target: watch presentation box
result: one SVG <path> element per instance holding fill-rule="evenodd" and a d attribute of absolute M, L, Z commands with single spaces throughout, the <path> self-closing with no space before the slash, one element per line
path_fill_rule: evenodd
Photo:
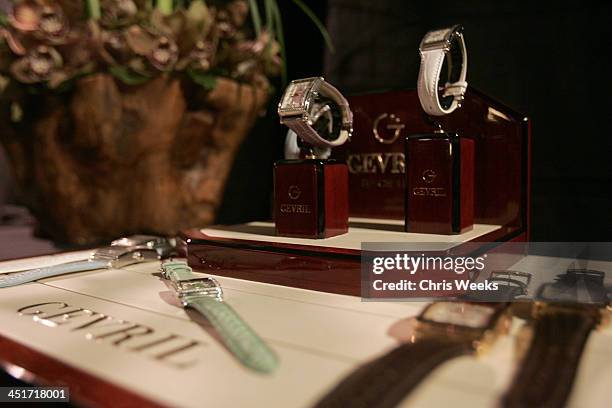
<path fill-rule="evenodd" d="M 277 234 L 281 236 L 321 239 L 346 233 L 348 229 L 348 173 L 347 166 L 343 163 L 321 159 L 307 159 L 305 160 L 290 160 L 280 161 L 274 164 L 274 217 Z"/>
<path fill-rule="evenodd" d="M 441 234 L 458 234 L 473 229 L 474 217 L 474 140 L 452 133 L 432 133 L 419 135 L 411 135 L 406 138 L 406 213 L 405 227 L 407 232 Z"/>

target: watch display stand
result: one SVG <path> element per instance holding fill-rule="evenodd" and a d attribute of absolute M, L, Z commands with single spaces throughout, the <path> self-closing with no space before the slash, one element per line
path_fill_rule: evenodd
<path fill-rule="evenodd" d="M 277 235 L 289 237 L 298 237 L 316 239 L 326 238 L 346 233 L 348 229 L 348 172 L 346 164 L 332 160 L 320 159 L 307 159 L 303 160 L 285 160 L 276 162 L 274 166 L 274 221 Z"/>
<path fill-rule="evenodd" d="M 474 218 L 474 141 L 456 134 L 443 132 L 408 136 L 405 143 L 406 149 L 406 196 L 405 201 L 406 231 L 421 233 L 444 234 L 458 234 L 473 228 Z"/>
<path fill-rule="evenodd" d="M 405 156 L 405 140 L 408 135 L 433 133 L 434 128 L 428 116 L 424 113 L 415 90 L 397 90 L 391 91 L 347 96 L 354 115 L 354 133 L 350 141 L 332 150 L 332 158 L 347 162 L 349 170 L 349 215 L 353 217 L 405 220 L 405 187 L 407 162 Z M 461 108 L 448 115 L 435 118 L 445 131 L 469 137 L 474 143 L 474 224 L 503 225 L 495 240 L 503 240 L 506 236 L 527 234 L 529 220 L 530 122 L 527 117 L 470 86 L 467 91 Z"/>
<path fill-rule="evenodd" d="M 179 243 L 191 266 L 203 272 L 314 290 L 359 296 L 361 292 L 361 243 L 366 242 L 381 242 L 448 243 L 449 251 L 460 252 L 477 250 L 484 243 L 529 240 L 530 128 L 527 118 L 489 97 L 470 88 L 467 92 L 461 109 L 439 119 L 440 126 L 447 131 L 469 136 L 473 142 L 474 158 L 473 199 L 474 203 L 473 228 L 459 233 L 427 234 L 405 231 L 405 208 L 404 204 L 406 179 L 405 140 L 409 134 L 431 134 L 432 127 L 420 105 L 416 91 L 398 91 L 348 97 L 354 116 L 354 132 L 350 141 L 332 150 L 332 158 L 348 165 L 348 233 L 319 239 L 282 236 L 277 235 L 274 222 L 262 222 L 181 231 Z M 280 162 L 274 172 L 295 166 L 310 176 L 310 191 L 320 191 L 323 185 L 314 183 L 317 165 L 284 164 Z M 289 185 L 279 189 L 280 180 L 276 180 L 276 196 L 289 199 Z M 337 193 L 336 188 L 325 184 L 325 192 Z"/>

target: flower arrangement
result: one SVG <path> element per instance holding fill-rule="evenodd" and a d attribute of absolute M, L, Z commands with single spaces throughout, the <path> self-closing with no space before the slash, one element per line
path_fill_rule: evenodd
<path fill-rule="evenodd" d="M 183 228 L 208 225 L 214 221 L 237 150 L 268 103 L 271 93 L 270 78 L 285 73 L 283 28 L 277 0 L 24 0 L 14 1 L 0 0 L 0 141 L 8 153 L 23 201 L 38 219 L 38 231 L 60 242 L 90 245 L 133 233 L 172 235 Z M 327 36 L 322 25 L 301 0 L 292 0 Z"/>
<path fill-rule="evenodd" d="M 0 0 L 0 74 L 19 83 L 52 90 L 61 90 L 70 85 L 74 80 L 93 73 L 107 72 L 127 85 L 140 85 L 161 74 L 168 74 L 185 77 L 205 88 L 214 88 L 216 77 L 225 77 L 259 86 L 267 83 L 269 77 L 284 73 L 282 21 L 276 0 L 265 0 L 259 5 L 256 0 L 197 0 L 191 1 L 153 0 L 20 0 L 16 1 Z M 293 0 L 321 29 L 321 24 L 301 0 Z M 265 24 L 261 23 L 260 6 L 265 10 Z M 250 13 L 252 24 L 245 24 Z"/>

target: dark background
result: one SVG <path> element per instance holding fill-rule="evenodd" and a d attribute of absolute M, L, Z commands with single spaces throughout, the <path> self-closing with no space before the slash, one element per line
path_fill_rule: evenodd
<path fill-rule="evenodd" d="M 609 108 L 611 33 L 611 5 L 586 1 L 557 1 L 554 6 L 530 3 L 479 0 L 430 2 L 398 0 L 318 0 L 306 2 L 327 23 L 336 51 L 332 53 L 325 49 L 323 41 L 317 30 L 291 1 L 280 1 L 286 29 L 289 79 L 321 75 L 348 94 L 380 89 L 415 88 L 419 64 L 418 45 L 423 34 L 430 29 L 457 23 L 464 24 L 469 58 L 468 83 L 530 117 L 533 123 L 532 154 L 532 241 L 608 241 L 612 239 L 612 137 L 609 133 Z M 271 163 L 281 156 L 284 131 L 278 126 L 274 99 L 270 106 L 267 119 L 260 122 L 241 150 L 228 185 L 217 221 L 226 223 L 269 218 L 272 186 Z"/>

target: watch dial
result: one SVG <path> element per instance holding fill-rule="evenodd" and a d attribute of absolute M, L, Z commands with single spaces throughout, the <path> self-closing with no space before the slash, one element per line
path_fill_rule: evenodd
<path fill-rule="evenodd" d="M 281 106 L 283 110 L 305 109 L 306 99 L 309 91 L 312 85 L 312 81 L 299 81 L 297 82 L 292 82 L 287 88 L 285 92 Z"/>
<path fill-rule="evenodd" d="M 422 316 L 422 320 L 445 324 L 449 324 L 473 328 L 484 328 L 488 327 L 491 319 L 495 312 L 494 308 L 482 305 L 459 302 L 440 302 L 432 304 L 428 307 Z"/>
<path fill-rule="evenodd" d="M 441 30 L 437 30 L 429 32 L 426 35 L 423 42 L 424 44 L 428 44 L 440 42 L 446 40 L 448 35 L 450 31 L 449 29 L 439 29 Z"/>

